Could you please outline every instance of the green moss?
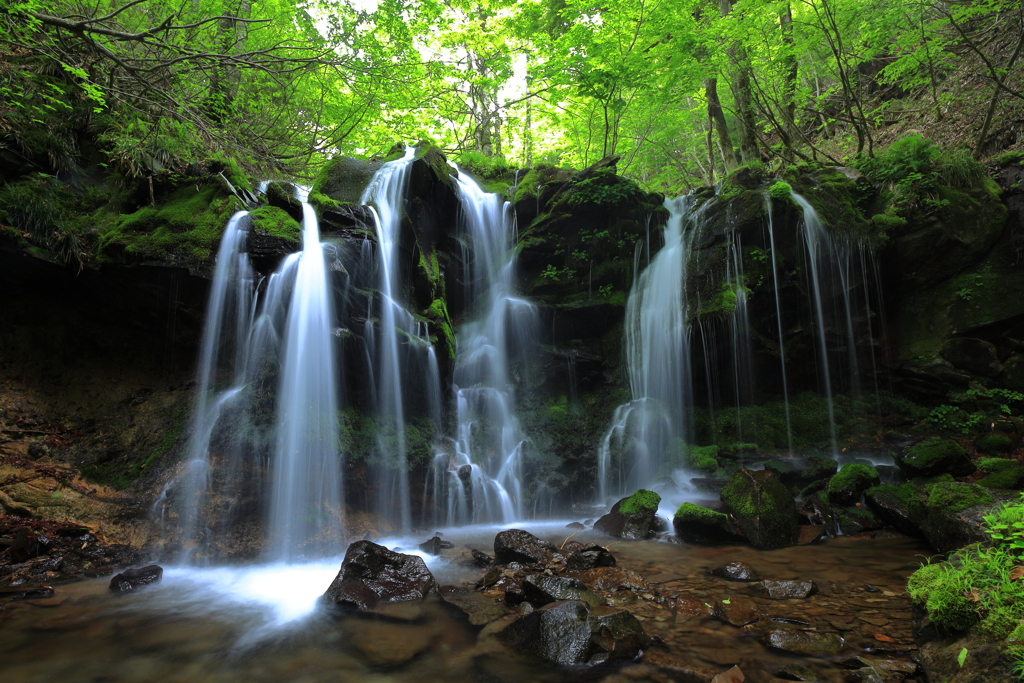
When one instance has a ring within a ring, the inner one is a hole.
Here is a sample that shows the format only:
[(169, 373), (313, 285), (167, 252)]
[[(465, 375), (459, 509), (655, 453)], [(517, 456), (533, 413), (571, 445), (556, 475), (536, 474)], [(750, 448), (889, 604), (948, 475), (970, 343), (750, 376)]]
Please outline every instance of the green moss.
[(975, 440), (974, 444), (980, 452), (988, 455), (992, 455), (998, 453), (1008, 453), (1014, 451), (1014, 444), (1009, 435), (996, 432), (983, 435)]
[(960, 482), (932, 484), (926, 487), (924, 491), (926, 497), (925, 505), (929, 512), (936, 512), (944, 514), (956, 513), (978, 505), (990, 505), (995, 503), (995, 499), (989, 492), (977, 485)]
[(617, 175), (614, 169), (598, 169), (587, 177), (572, 182), (562, 197), (562, 201), (573, 207), (587, 206), (605, 208), (618, 206), (629, 200), (639, 200), (643, 194), (634, 181)]
[(998, 165), (1004, 167), (1017, 164), (1024, 162), (1024, 151), (1020, 150), (1012, 150), (1004, 153), (997, 157), (996, 162)]
[(174, 190), (167, 202), (155, 208), (145, 207), (116, 219), (100, 228), (100, 250), (108, 257), (119, 249), (134, 258), (144, 258), (205, 260), (214, 252), (227, 221), (234, 212), (241, 209), (241, 204), (235, 197), (227, 196), (217, 187), (207, 187), (198, 191), (192, 185)]
[(285, 210), (275, 206), (263, 206), (251, 212), (250, 217), (254, 231), (260, 234), (286, 239), (297, 242), (301, 237), (301, 225), (290, 216)]
[(830, 497), (842, 502), (852, 502), (859, 497), (866, 490), (879, 484), (880, 480), (878, 472), (872, 467), (858, 463), (847, 463), (828, 481), (827, 490)]
[(709, 525), (720, 524), (724, 523), (728, 526), (728, 516), (722, 513), (715, 511), (690, 503), (682, 503), (674, 514), (674, 519), (683, 522), (698, 522)]
[(978, 621), (978, 614), (973, 603), (963, 595), (965, 587), (961, 582), (961, 577), (959, 572), (946, 563), (938, 563), (924, 566), (912, 575), (908, 582), (908, 593), (913, 601), (924, 606), (933, 622), (948, 630), (955, 631), (964, 631)]
[(1024, 464), (1015, 464), (1015, 466), (1004, 469), (1000, 471), (989, 474), (977, 482), (978, 486), (996, 489), (1006, 489), (1019, 490), (1024, 488)]
[(307, 199), (308, 203), (314, 207), (318, 213), (328, 210), (338, 210), (347, 205), (347, 203), (333, 199), (318, 191), (310, 191)]
[(681, 467), (691, 470), (710, 472), (715, 471), (719, 465), (717, 458), (720, 449), (717, 445), (697, 446), (687, 443), (683, 438), (677, 438), (668, 445), (663, 453), (664, 471), (660, 474), (667, 474), (671, 471)]
[(771, 198), (777, 200), (782, 200), (789, 199), (792, 194), (792, 188), (790, 184), (782, 180), (778, 180), (769, 187), (768, 193)]
[(639, 489), (633, 494), (622, 501), (619, 505), (619, 512), (623, 514), (635, 514), (656, 511), (661, 501), (661, 497), (657, 493), (643, 489)]
[(909, 448), (905, 454), (897, 460), (899, 466), (912, 474), (919, 474), (937, 473), (935, 469), (945, 467), (947, 463), (959, 463), (967, 459), (967, 453), (960, 444), (953, 440), (939, 437), (933, 437)]
[(697, 317), (704, 318), (712, 316), (725, 318), (733, 314), (738, 302), (738, 290), (749, 294), (749, 290), (745, 287), (731, 284), (727, 282), (722, 282), (719, 290), (709, 302), (701, 302)]
[(1000, 472), (1007, 469), (1022, 464), (1013, 460), (1002, 458), (981, 458), (974, 462), (978, 469), (990, 474)]

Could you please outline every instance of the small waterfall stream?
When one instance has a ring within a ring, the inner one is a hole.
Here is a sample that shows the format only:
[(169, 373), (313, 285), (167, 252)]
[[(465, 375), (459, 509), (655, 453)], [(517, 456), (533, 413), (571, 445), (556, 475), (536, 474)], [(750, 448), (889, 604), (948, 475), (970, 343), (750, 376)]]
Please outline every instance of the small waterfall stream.
[(465, 296), (472, 318), (457, 331), (458, 345), (454, 377), (457, 407), (457, 423), (453, 455), (439, 454), (436, 465), (437, 486), (447, 497), (446, 523), (451, 524), (471, 522), (509, 522), (523, 518), (522, 451), (526, 439), (517, 418), (509, 365), (513, 358), (536, 347), (537, 314), (534, 306), (514, 293), (515, 257), (515, 223), (511, 205), (495, 194), (486, 193), (469, 177), (461, 173), (457, 180), (462, 209), (463, 259), (465, 271)]

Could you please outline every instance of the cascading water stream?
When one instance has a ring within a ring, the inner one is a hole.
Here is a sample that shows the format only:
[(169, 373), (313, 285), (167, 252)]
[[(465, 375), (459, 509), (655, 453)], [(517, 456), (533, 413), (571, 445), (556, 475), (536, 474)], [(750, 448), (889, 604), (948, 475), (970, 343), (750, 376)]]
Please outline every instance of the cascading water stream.
[(303, 249), (297, 263), (282, 348), (281, 376), (276, 423), (277, 438), (271, 462), (272, 474), (270, 515), (270, 555), (275, 559), (290, 561), (311, 550), (319, 554), (332, 549), (341, 550), (335, 531), (343, 526), (342, 484), (338, 448), (336, 378), (333, 354), (333, 320), (326, 261), (315, 211), (303, 200)]
[(439, 454), (437, 464), (438, 486), (447, 496), (447, 524), (470, 522), (509, 522), (523, 518), (522, 451), (525, 441), (515, 410), (514, 393), (509, 375), (510, 359), (536, 346), (537, 313), (534, 306), (514, 293), (513, 279), (515, 274), (514, 221), (510, 205), (495, 194), (486, 193), (470, 178), (461, 173), (457, 179), (462, 208), (466, 299), (476, 317), (459, 329), (454, 380), (457, 390), (457, 427), (453, 455)]
[[(690, 195), (665, 201), (670, 217), (665, 230), (665, 244), (635, 280), (627, 302), (625, 325), (626, 359), (633, 401), (617, 408), (610, 428), (603, 439), (598, 458), (600, 499), (603, 503), (609, 496), (649, 485), (658, 475), (667, 448), (690, 436), (692, 393), (690, 377), (690, 330), (686, 319), (687, 305), (685, 283), (691, 231), (684, 233), (684, 222), (693, 208), (694, 198)], [(620, 461), (615, 478), (613, 471), (614, 450)]]
[[(253, 274), (246, 251), (247, 237), (250, 226), (247, 210), (234, 214), (227, 224), (219, 246), (201, 345), (197, 375), (197, 394), (187, 453), (187, 469), (181, 480), (182, 498), (180, 527), (186, 539), (198, 539), (199, 514), (208, 487), (209, 449), (211, 436), (224, 404), (238, 394), (244, 379), (244, 354), (252, 313)], [(232, 357), (234, 374), (231, 388), (215, 394), (213, 388), (217, 382), (218, 368), (228, 353), (221, 350), (230, 339), (236, 346)], [(191, 553), (195, 547), (187, 547), (186, 554)]]

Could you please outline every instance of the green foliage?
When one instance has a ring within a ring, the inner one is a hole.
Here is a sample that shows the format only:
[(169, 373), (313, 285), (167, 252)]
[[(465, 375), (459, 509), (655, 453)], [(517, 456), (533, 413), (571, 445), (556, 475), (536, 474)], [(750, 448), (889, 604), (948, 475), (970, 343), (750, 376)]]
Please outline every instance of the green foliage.
[(631, 180), (617, 175), (613, 169), (601, 169), (594, 171), (591, 175), (573, 183), (567, 196), (568, 205), (576, 207), (594, 205), (605, 208), (619, 205), (640, 195), (639, 187)]
[[(928, 563), (913, 574), (908, 581), (908, 592), (913, 601), (925, 607), (931, 620), (941, 628), (951, 631), (963, 631), (973, 627), (983, 636), (992, 640), (1006, 640), (1017, 644), (1024, 635), (1024, 582), (1019, 577), (1021, 556), (1024, 552), (1024, 494), (1021, 499), (1005, 504), (983, 518), (986, 529), (993, 542), (990, 547), (975, 545), (958, 551), (946, 561)], [(1024, 652), (1018, 647), (1009, 651), (1019, 671), (1024, 661)]]
[(677, 438), (666, 447), (663, 457), (666, 469), (671, 470), (681, 467), (686, 469), (707, 472), (713, 472), (718, 469), (719, 465), (718, 457), (720, 448), (716, 445), (700, 446), (689, 444), (682, 438)]
[(475, 150), (462, 151), (457, 160), (459, 167), (466, 170), (474, 176), (486, 180), (491, 180), (511, 175), (515, 169), (502, 157), (491, 157)]
[(661, 501), (661, 497), (657, 493), (643, 489), (639, 489), (633, 494), (621, 502), (619, 506), (619, 511), (623, 514), (635, 514), (655, 511), (656, 512)]
[(892, 193), (892, 205), (894, 212), (888, 222), (892, 225), (892, 218), (907, 218), (915, 209), (936, 210), (946, 206), (946, 201), (940, 197), (940, 186), (955, 188), (969, 188), (979, 186), (987, 180), (987, 173), (983, 165), (976, 161), (968, 153), (958, 150), (943, 152), (930, 140), (919, 135), (910, 135), (895, 142), (885, 151), (863, 162), (862, 169), (872, 180), (885, 184)]
[(1024, 493), (1022, 493), (1018, 500), (1006, 503), (983, 517), (986, 530), (995, 545), (1018, 557), (1024, 556)]
[(19, 182), (6, 184), (0, 190), (0, 224), (10, 225), (22, 239), (45, 251), (45, 255), (80, 271), (88, 255), (84, 230), (85, 225), (81, 213), (94, 210), (99, 202), (95, 198), (99, 193), (90, 186), (78, 195), (71, 186), (59, 182), (57, 178), (40, 173)]

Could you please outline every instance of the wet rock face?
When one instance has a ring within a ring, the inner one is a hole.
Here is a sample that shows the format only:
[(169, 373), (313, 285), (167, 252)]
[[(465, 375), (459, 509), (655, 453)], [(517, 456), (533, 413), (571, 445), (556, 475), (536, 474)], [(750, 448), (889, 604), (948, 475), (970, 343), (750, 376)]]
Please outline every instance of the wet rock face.
[(454, 544), (448, 541), (444, 541), (440, 537), (436, 536), (417, 546), (418, 548), (424, 552), (433, 555), (440, 555), (443, 550), (454, 548)]
[(661, 499), (658, 494), (641, 489), (629, 497), (620, 500), (614, 504), (610, 512), (597, 520), (594, 525), (595, 530), (602, 531), (610, 536), (633, 540), (641, 540), (650, 536), (657, 527), (657, 510)]
[(577, 600), (568, 600), (547, 605), (530, 613), (514, 622), (498, 634), (499, 639), (520, 652), (563, 666), (598, 663), (612, 659), (633, 659), (650, 640), (639, 621), (627, 611), (598, 606), (592, 607), (585, 602)]
[(321, 599), (321, 603), (332, 606), (369, 610), (390, 603), (423, 599), (434, 586), (434, 578), (421, 558), (397, 553), (370, 541), (363, 540), (351, 544), (347, 551), (339, 573)]
[(775, 473), (769, 470), (752, 471), (742, 467), (732, 476), (721, 494), (721, 498), (735, 516), (738, 525), (751, 544), (757, 549), (771, 549), (792, 545), (797, 540), (797, 522), (794, 499)]
[(153, 584), (158, 583), (162, 580), (163, 568), (157, 565), (150, 565), (142, 567), (128, 569), (112, 578), (108, 588), (112, 591), (122, 593), (130, 592), (142, 587)]
[(723, 565), (709, 570), (709, 574), (731, 581), (755, 582), (761, 580), (760, 574), (753, 568), (743, 562), (733, 561)]
[(556, 546), (540, 539), (525, 530), (511, 529), (497, 533), (494, 542), (495, 562), (502, 565), (517, 562), (529, 564), (548, 562), (561, 553)]

